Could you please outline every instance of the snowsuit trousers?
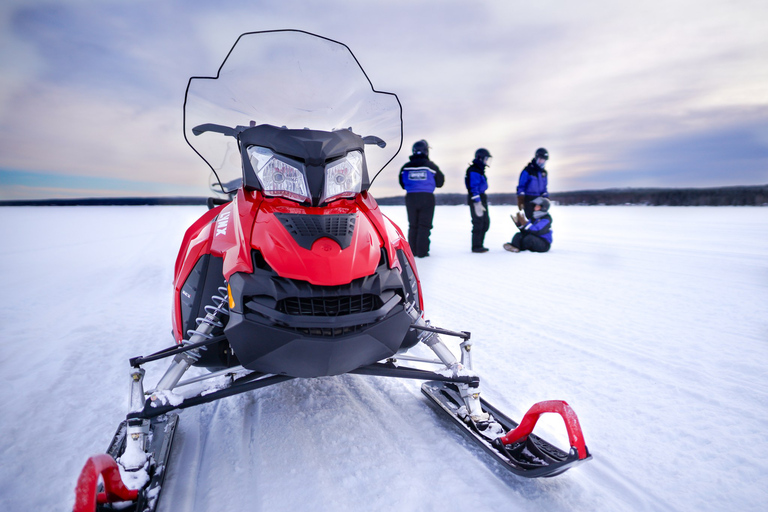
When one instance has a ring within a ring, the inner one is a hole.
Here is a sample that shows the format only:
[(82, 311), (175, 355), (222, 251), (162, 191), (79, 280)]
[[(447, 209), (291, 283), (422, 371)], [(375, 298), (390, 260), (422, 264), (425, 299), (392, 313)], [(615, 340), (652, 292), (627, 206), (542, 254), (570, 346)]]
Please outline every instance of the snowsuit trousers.
[(472, 223), (472, 249), (479, 249), (483, 247), (485, 234), (489, 229), (490, 225), (490, 221), (486, 194), (481, 194), (481, 202), (486, 209), (486, 210), (482, 216), (477, 216), (474, 210), (473, 201), (469, 199), (469, 205)]
[(546, 252), (550, 249), (551, 244), (543, 238), (529, 233), (517, 232), (510, 243), (521, 251), (529, 250), (528, 251), (541, 253)]
[(408, 236), (408, 241), (415, 256), (418, 257), (424, 257), (428, 255), (430, 244), (430, 236), (435, 207), (435, 198), (432, 193), (424, 192), (419, 192), (415, 193), (407, 193), (405, 199), (409, 225)]

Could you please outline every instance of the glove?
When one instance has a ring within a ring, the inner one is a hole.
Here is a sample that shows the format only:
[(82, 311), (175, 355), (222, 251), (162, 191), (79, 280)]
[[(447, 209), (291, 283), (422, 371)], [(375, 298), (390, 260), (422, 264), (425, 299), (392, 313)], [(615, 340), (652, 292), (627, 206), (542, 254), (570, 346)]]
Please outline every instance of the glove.
[(519, 195), (517, 197), (517, 202), (519, 210), (523, 210), (524, 209), (525, 201), (525, 196)]
[(510, 215), (513, 221), (517, 227), (520, 227), (526, 224), (527, 222), (524, 212), (520, 211), (519, 211), (514, 214)]
[(486, 209), (482, 204), (481, 202), (474, 202), (473, 205), (474, 210), (475, 214), (478, 218), (483, 216)]

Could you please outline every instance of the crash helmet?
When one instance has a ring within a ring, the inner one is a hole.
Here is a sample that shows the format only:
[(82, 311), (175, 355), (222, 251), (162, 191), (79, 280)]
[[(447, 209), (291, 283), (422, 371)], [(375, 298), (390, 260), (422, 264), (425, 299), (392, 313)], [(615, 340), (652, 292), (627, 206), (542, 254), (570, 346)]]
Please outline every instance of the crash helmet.
[(484, 148), (478, 148), (475, 153), (475, 160), (485, 165), (489, 165), (489, 161), (492, 156), (488, 150)]
[(539, 205), (541, 208), (540, 212), (548, 212), (551, 203), (550, 202), (547, 198), (543, 197), (537, 197), (531, 202), (535, 205)]
[(412, 152), (414, 155), (419, 154), (428, 155), (429, 147), (427, 141), (422, 139), (413, 144)]

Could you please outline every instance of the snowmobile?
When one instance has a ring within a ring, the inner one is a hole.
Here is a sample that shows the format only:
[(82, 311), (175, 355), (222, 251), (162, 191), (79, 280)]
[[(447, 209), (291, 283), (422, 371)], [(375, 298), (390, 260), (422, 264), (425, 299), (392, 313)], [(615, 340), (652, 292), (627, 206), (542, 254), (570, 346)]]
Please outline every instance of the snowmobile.
[[(88, 459), (77, 483), (75, 510), (156, 510), (181, 410), (293, 379), (354, 374), (424, 380), (422, 391), (434, 406), (512, 473), (525, 477), (550, 477), (590, 459), (575, 412), (562, 400), (536, 403), (518, 424), (480, 397), (480, 377), (472, 370), (470, 333), (433, 327), (424, 315), (424, 301), (414, 257), (401, 229), (383, 214), (369, 191), (372, 182), (402, 147), (402, 110), (397, 95), (376, 90), (349, 48), (341, 43), (296, 29), (241, 34), (215, 75), (189, 78), (184, 103), (184, 135), (189, 145), (212, 169), (219, 197), (209, 199), (209, 209), (185, 233), (175, 266), (172, 316), (173, 346), (153, 354), (131, 358), (130, 410), (105, 453)], [(531, 433), (540, 414), (554, 412), (564, 417), (571, 447), (566, 452)], [(144, 364), (170, 359), (167, 369), (151, 389), (144, 390)], [(432, 357), (419, 357), (407, 352), (418, 345), (430, 348)], [(441, 336), (459, 338), (459, 359)], [(186, 373), (192, 368), (200, 369), (195, 377)]]

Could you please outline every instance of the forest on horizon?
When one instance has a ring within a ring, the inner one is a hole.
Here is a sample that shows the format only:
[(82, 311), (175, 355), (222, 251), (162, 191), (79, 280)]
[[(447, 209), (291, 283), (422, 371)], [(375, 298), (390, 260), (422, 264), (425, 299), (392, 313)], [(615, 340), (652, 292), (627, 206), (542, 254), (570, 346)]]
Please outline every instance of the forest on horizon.
[[(619, 205), (670, 206), (768, 206), (768, 184), (757, 186), (739, 186), (704, 188), (630, 188), (558, 192), (550, 193), (550, 199), (558, 205), (586, 205), (590, 206), (603, 205), (608, 206)], [(0, 201), (0, 206), (38, 206), (119, 205), (191, 205), (211, 203), (207, 197), (105, 197), (100, 198), (45, 199), (33, 200), (8, 200)], [(467, 203), (467, 195), (459, 193), (435, 193), (436, 205), (461, 205)], [(488, 198), (489, 204), (502, 205), (517, 205), (517, 197), (515, 193), (489, 193)], [(401, 195), (375, 199), (381, 205), (405, 205), (405, 192)], [(214, 204), (221, 204), (221, 200), (217, 199)]]

